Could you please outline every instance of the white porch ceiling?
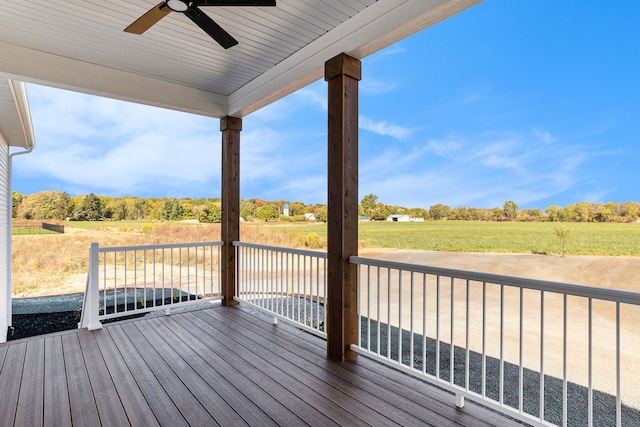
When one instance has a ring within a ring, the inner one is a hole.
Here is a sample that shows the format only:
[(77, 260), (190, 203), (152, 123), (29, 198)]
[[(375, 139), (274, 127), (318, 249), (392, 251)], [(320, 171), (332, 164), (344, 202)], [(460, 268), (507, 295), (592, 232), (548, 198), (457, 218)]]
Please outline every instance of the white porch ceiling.
[(0, 0), (0, 73), (11, 79), (40, 84), (213, 117), (229, 115), (242, 117), (322, 77), (324, 62), (342, 52), (361, 59), (399, 40), (453, 15), (482, 0), (279, 0), (276, 7), (204, 7), (200, 8), (240, 42), (226, 51), (181, 13), (171, 13), (142, 35), (126, 34), (123, 29), (156, 4), (160, 0)]

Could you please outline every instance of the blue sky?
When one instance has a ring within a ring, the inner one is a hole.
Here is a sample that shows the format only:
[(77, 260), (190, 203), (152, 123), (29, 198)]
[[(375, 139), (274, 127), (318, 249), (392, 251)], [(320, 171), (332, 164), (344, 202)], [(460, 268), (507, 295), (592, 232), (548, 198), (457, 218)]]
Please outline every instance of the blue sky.
[[(542, 208), (585, 201), (597, 203), (639, 201), (637, 164), (640, 157), (640, 24), (640, 2), (588, 0), (489, 0), (363, 60), (363, 79), (360, 84), (360, 198), (374, 192), (384, 204), (426, 208), (439, 202), (450, 206), (501, 207), (506, 200), (513, 200), (522, 208)], [(14, 190), (24, 194), (55, 189), (77, 195), (91, 192), (108, 196), (173, 197), (220, 197), (220, 137), (218, 120), (37, 86), (27, 85), (38, 147), (31, 154), (14, 158)], [(244, 118), (241, 146), (241, 197), (326, 203), (326, 82), (320, 81)]]

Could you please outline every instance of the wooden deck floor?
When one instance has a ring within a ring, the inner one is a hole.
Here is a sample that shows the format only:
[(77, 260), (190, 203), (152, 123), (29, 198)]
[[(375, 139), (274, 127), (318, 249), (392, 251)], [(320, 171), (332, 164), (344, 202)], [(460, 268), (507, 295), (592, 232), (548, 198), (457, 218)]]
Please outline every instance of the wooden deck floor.
[(469, 403), (462, 409), (455, 409), (454, 397), (362, 357), (340, 364), (326, 360), (324, 341), (289, 327), (275, 326), (240, 309), (219, 306), (173, 315), (111, 324), (98, 331), (72, 331), (15, 341), (0, 345), (0, 425), (90, 426), (153, 425), (184, 426), (234, 426), (363, 425), (392, 426), (510, 425), (511, 421)]

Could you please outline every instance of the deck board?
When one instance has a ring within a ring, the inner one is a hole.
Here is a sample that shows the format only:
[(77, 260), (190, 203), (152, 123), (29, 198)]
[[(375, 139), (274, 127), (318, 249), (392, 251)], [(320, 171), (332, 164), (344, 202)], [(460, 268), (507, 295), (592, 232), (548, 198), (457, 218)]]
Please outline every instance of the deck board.
[[(424, 420), (429, 420), (430, 425), (450, 425), (452, 420), (430, 409), (423, 401), (421, 405), (404, 399), (404, 392), (392, 393), (387, 390), (387, 383), (376, 383), (354, 373), (346, 367), (350, 364), (336, 364), (329, 361), (320, 353), (325, 349), (316, 346), (318, 340), (313, 337), (309, 343), (314, 346), (313, 352), (297, 345), (295, 353), (287, 350), (293, 347), (288, 335), (279, 334), (277, 329), (273, 331), (268, 340), (261, 334), (254, 331), (262, 325), (249, 319), (236, 316), (233, 313), (229, 315), (234, 317), (234, 322), (229, 323), (243, 326), (243, 333), (254, 340), (260, 345), (266, 345), (270, 342), (274, 344), (277, 352), (281, 354), (286, 354), (285, 358), (290, 362), (302, 367), (323, 381), (327, 381), (336, 388), (341, 388), (347, 392), (361, 404), (368, 408), (370, 412), (380, 420), (388, 419), (384, 425), (396, 423), (403, 425), (424, 425)], [(223, 320), (211, 311), (206, 313), (216, 319), (216, 325)]]
[[(237, 341), (227, 336), (221, 338), (211, 334), (207, 325), (202, 322), (197, 316), (191, 313), (186, 313), (184, 317), (179, 318), (184, 327), (195, 326), (201, 331), (200, 338), (210, 350), (230, 364), (236, 372), (242, 372), (247, 380), (273, 396), (306, 424), (322, 426), (337, 424), (323, 413), (321, 408), (325, 406), (325, 401), (319, 398), (316, 405), (309, 404), (304, 398), (296, 393), (296, 385), (294, 380), (285, 377), (278, 381), (274, 381), (270, 375), (274, 370), (263, 364), (259, 356), (252, 354), (242, 354), (246, 352)], [(338, 412), (332, 413), (332, 417), (342, 417), (344, 413)], [(205, 329), (199, 329), (204, 325)]]
[(409, 425), (465, 426), (512, 425), (516, 423), (472, 404), (456, 410), (452, 395), (362, 357), (341, 364), (326, 359), (326, 343), (316, 337), (287, 326), (275, 326), (243, 309), (214, 306), (209, 308), (165, 316), (149, 317), (106, 325), (99, 331), (82, 330), (19, 340), (0, 345), (0, 396), (3, 406), (0, 416), (0, 425), (127, 425), (140, 426), (239, 425), (262, 426), (293, 425), (333, 426), (338, 425), (367, 425), (376, 426)]
[[(325, 383), (314, 378), (306, 371), (291, 363), (289, 350), (282, 348), (277, 349), (282, 352), (278, 355), (273, 354), (273, 346), (268, 340), (262, 345), (258, 345), (245, 337), (239, 341), (243, 343), (235, 349), (236, 354), (257, 369), (262, 369), (273, 382), (277, 382), (298, 396), (310, 405), (315, 407), (324, 413), (333, 412), (332, 420), (340, 424), (358, 425), (363, 422), (362, 418), (354, 411), (355, 405), (349, 401), (350, 397)], [(199, 318), (201, 323), (196, 322), (204, 331), (206, 327), (228, 336), (239, 336), (236, 329), (227, 327), (220, 322), (203, 314), (203, 312), (198, 312), (193, 315)], [(307, 384), (314, 384), (314, 389), (310, 388)]]
[(65, 364), (72, 421), (73, 425), (79, 425), (91, 427), (101, 425), (99, 416), (95, 400), (95, 396), (99, 393), (99, 390), (93, 390), (90, 382), (84, 357), (82, 353), (78, 338), (79, 334), (67, 334), (62, 336), (63, 348), (63, 352)]
[(167, 327), (182, 339), (210, 368), (204, 372), (209, 372), (209, 376), (218, 377), (225, 380), (223, 386), (228, 392), (224, 394), (227, 399), (250, 400), (253, 404), (244, 408), (258, 418), (259, 422), (250, 425), (268, 425), (272, 423), (276, 425), (297, 425), (302, 421), (290, 411), (267, 390), (261, 388), (247, 378), (245, 374), (237, 371), (232, 365), (225, 360), (214, 356), (211, 349), (201, 341), (200, 337), (193, 335), (189, 323), (185, 329), (179, 322), (166, 322)]
[(123, 405), (121, 403), (112, 378), (96, 342), (94, 333), (78, 333), (79, 342), (85, 362), (90, 369), (86, 370), (95, 396), (95, 400), (101, 424), (106, 425), (120, 426), (129, 424)]
[[(170, 368), (205, 410), (221, 425), (233, 425), (235, 426), (246, 425), (243, 419), (217, 394), (216, 389), (211, 387), (202, 378), (185, 360), (194, 356), (190, 352), (182, 353), (178, 353), (172, 349), (168, 342), (164, 340), (151, 324), (142, 321), (134, 324), (158, 353), (165, 361)], [(177, 337), (167, 336), (167, 340), (177, 340)]]
[(113, 380), (115, 388), (123, 406), (123, 408), (131, 424), (135, 426), (143, 425), (150, 426), (159, 426), (160, 424), (146, 399), (135, 380), (135, 376), (123, 361), (123, 357), (119, 352), (116, 344), (112, 339), (110, 334), (105, 330), (102, 330), (91, 333), (96, 338), (96, 342)]
[(5, 426), (9, 426), (14, 424), (23, 370), (27, 344), (27, 342), (21, 342), (11, 346), (7, 350), (4, 363), (0, 375), (0, 402), (2, 402), (3, 409), (0, 413), (0, 425)]
[(45, 426), (59, 426), (72, 425), (71, 412), (69, 400), (68, 387), (62, 349), (62, 338), (58, 335), (45, 338), (45, 351), (44, 392), (45, 398), (43, 412)]
[(30, 406), (18, 405), (16, 410), (15, 421), (15, 425), (34, 426), (43, 426), (43, 421), (44, 395), (43, 391), (44, 361), (44, 340), (28, 341), (25, 356), (23, 374), (21, 380), (18, 401), (26, 401), (30, 402)]
[(116, 324), (103, 329), (102, 333), (109, 333), (117, 347), (123, 361), (131, 372), (131, 376), (135, 381), (144, 396), (156, 419), (167, 425), (184, 426), (189, 426), (179, 410), (167, 394), (164, 389), (140, 355), (136, 348), (123, 331), (121, 326)]
[[(262, 353), (266, 362), (283, 370), (292, 371), (292, 365), (297, 369), (294, 375), (305, 384), (326, 384), (324, 397), (331, 400), (333, 405), (338, 405), (360, 418), (360, 423), (364, 422), (371, 425), (414, 425), (423, 424), (422, 420), (408, 413), (397, 411), (397, 408), (377, 396), (377, 390), (369, 387), (345, 383), (343, 375), (347, 371), (340, 370), (338, 365), (330, 363), (322, 356), (308, 360), (300, 353), (304, 351), (297, 348), (295, 352), (290, 350), (290, 343), (279, 341), (272, 336), (267, 339), (264, 335), (254, 331), (256, 325), (246, 323), (241, 325), (242, 320), (238, 318), (234, 322), (222, 323), (223, 319), (213, 316), (208, 316), (213, 320), (212, 325), (224, 333), (238, 332), (248, 339), (242, 343), (248, 343), (247, 348), (254, 353), (262, 349), (269, 350), (268, 354)], [(197, 313), (203, 316), (215, 314), (210, 311)]]

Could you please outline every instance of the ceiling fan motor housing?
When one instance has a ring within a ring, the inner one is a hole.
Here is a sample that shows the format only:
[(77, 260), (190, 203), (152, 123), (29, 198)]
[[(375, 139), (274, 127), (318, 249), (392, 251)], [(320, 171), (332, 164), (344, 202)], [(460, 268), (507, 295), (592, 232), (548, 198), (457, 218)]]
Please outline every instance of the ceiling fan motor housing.
[(188, 10), (189, 8), (189, 4), (187, 1), (179, 0), (166, 0), (166, 4), (172, 11), (179, 12), (184, 12)]

